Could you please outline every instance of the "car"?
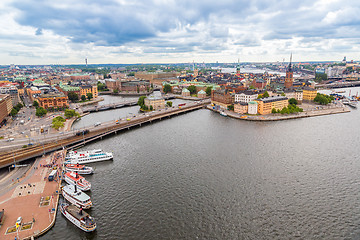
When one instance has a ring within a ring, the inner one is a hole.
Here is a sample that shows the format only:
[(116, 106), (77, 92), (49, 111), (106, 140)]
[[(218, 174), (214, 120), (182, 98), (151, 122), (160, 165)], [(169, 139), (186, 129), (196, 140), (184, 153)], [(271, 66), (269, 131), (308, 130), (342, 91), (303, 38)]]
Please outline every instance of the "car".
[(28, 146), (33, 146), (34, 144), (33, 143), (29, 143)]
[(13, 141), (14, 141), (14, 138), (8, 138), (6, 141), (8, 142)]

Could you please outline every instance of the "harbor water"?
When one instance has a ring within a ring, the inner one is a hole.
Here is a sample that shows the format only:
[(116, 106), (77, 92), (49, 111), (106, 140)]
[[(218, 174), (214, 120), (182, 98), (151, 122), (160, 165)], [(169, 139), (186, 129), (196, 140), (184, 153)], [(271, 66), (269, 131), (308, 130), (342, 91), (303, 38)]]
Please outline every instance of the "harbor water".
[[(95, 169), (95, 174), (86, 177), (92, 184), (91, 196), (94, 206), (89, 212), (97, 221), (97, 230), (92, 233), (85, 233), (68, 221), (58, 212), (55, 226), (40, 239), (181, 239), (360, 239), (359, 173), (360, 111), (355, 109), (348, 113), (274, 122), (249, 122), (223, 117), (214, 112), (202, 109), (160, 121), (114, 135), (88, 145), (82, 149), (100, 149), (114, 153), (114, 160), (92, 164)], [(81, 121), (97, 122), (98, 113), (85, 116)]]

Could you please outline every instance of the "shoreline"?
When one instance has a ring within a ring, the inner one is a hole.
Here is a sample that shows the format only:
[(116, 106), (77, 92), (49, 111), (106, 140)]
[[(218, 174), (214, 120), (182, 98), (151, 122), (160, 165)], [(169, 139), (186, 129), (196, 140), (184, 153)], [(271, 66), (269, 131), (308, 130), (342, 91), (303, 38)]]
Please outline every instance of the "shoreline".
[[(312, 117), (327, 115), (337, 114), (342, 113), (347, 113), (352, 111), (347, 107), (345, 106), (343, 107), (338, 107), (308, 111), (301, 112), (293, 114), (288, 114), (280, 115), (276, 114), (260, 115), (253, 115), (239, 114), (232, 111), (230, 111), (226, 110), (225, 113), (230, 117), (241, 120), (252, 121), (280, 121), (294, 119)], [(220, 111), (212, 108), (210, 104), (206, 108), (215, 112), (221, 113), (220, 112)]]

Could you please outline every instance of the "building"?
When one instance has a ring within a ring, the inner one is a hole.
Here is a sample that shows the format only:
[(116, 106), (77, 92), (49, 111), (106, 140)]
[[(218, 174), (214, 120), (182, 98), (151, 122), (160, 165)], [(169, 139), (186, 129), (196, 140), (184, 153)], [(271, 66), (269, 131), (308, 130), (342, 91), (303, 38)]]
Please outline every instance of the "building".
[(244, 114), (248, 112), (248, 103), (242, 102), (235, 102), (234, 105), (234, 111), (235, 113)]
[(151, 105), (153, 110), (164, 109), (165, 107), (165, 99), (162, 97), (160, 92), (157, 91), (148, 97), (144, 99), (144, 103), (150, 110), (150, 107)]
[(200, 90), (197, 94), (197, 97), (200, 98), (206, 98), (207, 95), (205, 91), (204, 90)]
[(152, 73), (142, 72), (138, 72), (140, 73), (135, 73), (135, 78), (142, 79), (150, 81), (150, 83), (154, 84), (161, 85), (163, 81), (176, 80), (179, 75), (180, 77), (180, 73), (176, 72), (160, 72)]
[(183, 88), (182, 93), (181, 92), (182, 97), (189, 97), (190, 96), (190, 92), (187, 88)]
[(45, 108), (45, 109), (52, 108), (58, 108), (69, 107), (69, 103), (68, 98), (64, 93), (51, 93), (47, 94), (44, 94), (40, 95), (37, 99), (39, 103), (39, 106)]
[(219, 108), (226, 109), (227, 109), (227, 106), (232, 104), (233, 102), (233, 98), (229, 91), (228, 91), (225, 89), (220, 89), (212, 91), (211, 96), (211, 102), (213, 105), (217, 105), (221, 107)]
[(78, 73), (70, 75), (70, 79), (73, 81), (89, 80), (90, 80), (90, 75), (85, 74), (81, 74)]
[(98, 96), (98, 92), (97, 87), (96, 85), (90, 86), (92, 85), (82, 85), (84, 86), (80, 86), (80, 99), (83, 94), (86, 98), (88, 93), (92, 93), (93, 98), (97, 98)]
[(41, 90), (40, 90), (36, 87), (31, 87), (26, 89), (27, 94), (29, 97), (32, 103), (35, 99), (36, 101), (37, 95), (38, 97), (41, 93)]
[(116, 90), (120, 92), (124, 91), (129, 92), (148, 92), (149, 89), (150, 91), (150, 82), (146, 80), (142, 80), (124, 81), (112, 79), (107, 79), (106, 78), (105, 83), (107, 87), (110, 91), (114, 91)]
[(6, 118), (10, 113), (13, 106), (12, 107), (12, 103), (11, 98), (9, 94), (0, 94), (0, 126), (1, 126), (6, 123)]
[(252, 82), (252, 85), (257, 89), (264, 89), (267, 83), (267, 81), (265, 80), (256, 78), (256, 80), (255, 78)]
[(317, 94), (317, 90), (309, 87), (304, 87), (303, 90), (303, 101), (308, 102), (313, 101)]
[(284, 92), (285, 96), (289, 99), (293, 98), (297, 100), (299, 105), (300, 104), (301, 104), (303, 100), (303, 90), (299, 89), (285, 89)]
[(284, 83), (285, 88), (291, 88), (293, 85), (293, 74), (291, 62), (292, 62), (292, 55), (291, 53), (290, 62), (287, 69), (285, 79), (285, 85)]
[(284, 96), (271, 96), (273, 97), (269, 97), (260, 99), (256, 99), (256, 101), (258, 104), (258, 113), (262, 115), (270, 114), (272, 111), (272, 109), (279, 110), (283, 109), (283, 108), (288, 106), (288, 98)]
[(254, 101), (258, 96), (258, 94), (253, 91), (242, 91), (244, 92), (239, 92), (235, 94), (235, 102), (242, 102), (247, 103), (251, 101)]
[(254, 101), (250, 101), (248, 104), (248, 114), (256, 115), (258, 112), (258, 102)]

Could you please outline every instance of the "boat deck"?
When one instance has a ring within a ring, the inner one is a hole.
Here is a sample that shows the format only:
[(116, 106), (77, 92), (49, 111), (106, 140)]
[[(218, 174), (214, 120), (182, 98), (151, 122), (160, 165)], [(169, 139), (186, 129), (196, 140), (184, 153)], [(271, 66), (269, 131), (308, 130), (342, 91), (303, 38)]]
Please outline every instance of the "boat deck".
[(71, 215), (80, 220), (80, 219), (84, 219), (83, 218), (88, 216), (90, 215), (83, 210), (82, 210), (80, 215), (80, 208), (77, 207), (73, 205), (69, 205), (67, 208), (67, 210)]

